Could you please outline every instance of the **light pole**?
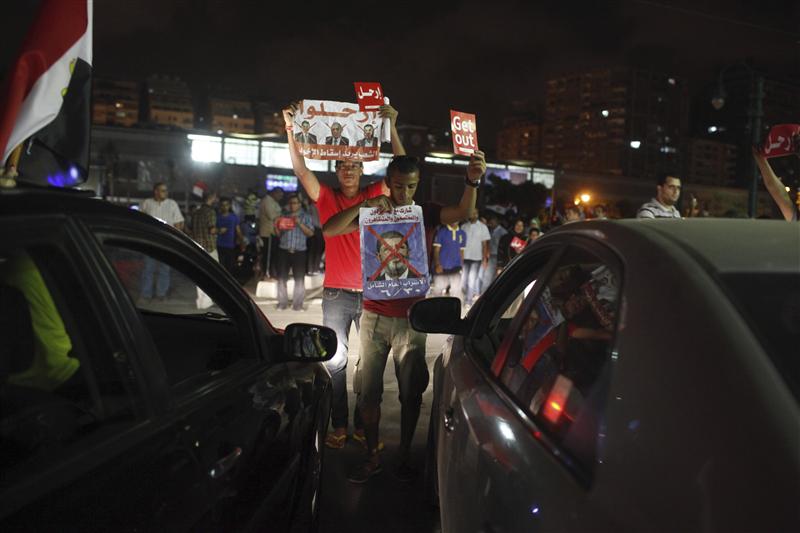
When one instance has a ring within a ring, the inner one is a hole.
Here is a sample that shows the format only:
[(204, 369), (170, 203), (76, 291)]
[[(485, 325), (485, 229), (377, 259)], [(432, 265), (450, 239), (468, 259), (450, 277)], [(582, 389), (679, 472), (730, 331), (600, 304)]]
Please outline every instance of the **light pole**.
[[(724, 86), (724, 76), (732, 67), (745, 67), (749, 74), (749, 97), (747, 113), (748, 125), (750, 132), (750, 142), (754, 145), (760, 145), (763, 113), (764, 83), (764, 77), (745, 62), (723, 68), (719, 73), (717, 91), (710, 101), (715, 110), (720, 110), (725, 104), (726, 93)], [(760, 174), (754, 158), (749, 157), (747, 167), (750, 171), (751, 179), (748, 192), (748, 215), (751, 219), (756, 217), (757, 211), (758, 183)], [(749, 154), (749, 147), (743, 151), (746, 158)]]

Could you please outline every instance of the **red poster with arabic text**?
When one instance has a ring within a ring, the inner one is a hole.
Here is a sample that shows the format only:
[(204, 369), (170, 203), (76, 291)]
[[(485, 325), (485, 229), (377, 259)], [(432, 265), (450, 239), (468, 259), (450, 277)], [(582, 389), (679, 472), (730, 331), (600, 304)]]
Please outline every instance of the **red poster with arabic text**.
[(355, 90), (360, 111), (374, 111), (384, 104), (384, 97), (380, 83), (376, 82), (354, 82)]
[(277, 229), (281, 231), (285, 231), (294, 229), (296, 225), (294, 217), (282, 216), (276, 220), (276, 225)]
[(762, 147), (762, 153), (767, 158), (772, 158), (796, 154), (800, 146), (800, 125), (794, 124), (780, 124), (772, 127)]
[(451, 110), (451, 125), (454, 154), (469, 156), (478, 149), (478, 142), (476, 122), (476, 116), (472, 114)]

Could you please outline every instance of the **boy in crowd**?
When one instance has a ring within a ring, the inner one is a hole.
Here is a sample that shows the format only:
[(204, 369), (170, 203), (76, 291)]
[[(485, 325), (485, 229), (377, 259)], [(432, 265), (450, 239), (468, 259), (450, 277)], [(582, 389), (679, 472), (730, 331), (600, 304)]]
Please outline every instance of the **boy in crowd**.
[[(408, 463), (410, 447), (420, 411), (422, 395), (427, 387), (429, 375), (425, 359), (426, 335), (412, 330), (407, 315), (409, 308), (423, 297), (388, 300), (364, 300), (362, 322), (360, 332), (360, 350), (354, 378), (354, 387), (358, 396), (358, 403), (366, 434), (367, 459), (347, 477), (353, 483), (363, 483), (382, 470), (378, 450), (378, 432), (383, 384), (383, 376), (388, 354), (392, 350), (400, 393), (401, 409), (401, 438), (398, 464), (395, 474), (400, 480), (411, 481), (415, 475)], [(388, 212), (396, 206), (411, 205), (420, 179), (417, 158), (397, 155), (388, 166), (386, 181), (390, 196), (383, 195), (368, 199), (341, 212), (328, 220), (322, 229), (326, 235), (359, 234), (358, 216), (360, 207), (375, 207)], [(426, 233), (432, 233), (438, 225), (454, 224), (467, 217), (475, 207), (478, 187), (486, 169), (483, 152), (475, 151), (467, 168), (464, 191), (459, 204), (445, 207), (432, 203), (421, 205)]]

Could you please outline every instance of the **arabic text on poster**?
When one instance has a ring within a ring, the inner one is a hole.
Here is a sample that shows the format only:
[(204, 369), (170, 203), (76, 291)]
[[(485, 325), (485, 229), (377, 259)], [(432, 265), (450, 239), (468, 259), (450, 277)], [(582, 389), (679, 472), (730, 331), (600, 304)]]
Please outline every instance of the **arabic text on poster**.
[(425, 296), (429, 288), (429, 276), (422, 210), (420, 206), (402, 206), (389, 213), (381, 213), (375, 208), (361, 208), (359, 221), (360, 227), (363, 284), (364, 298), (372, 300), (383, 300)]
[(315, 100), (303, 100), (295, 117), (293, 134), (300, 153), (306, 158), (324, 160), (340, 160), (373, 161), (379, 158), (381, 142), (390, 140), (389, 120), (380, 118), (377, 111), (359, 111), (357, 104)]
[(773, 126), (763, 144), (762, 151), (766, 158), (772, 158), (795, 154), (799, 148), (800, 138), (800, 125), (794, 124), (782, 124)]
[(357, 99), (360, 111), (376, 111), (384, 102), (384, 95), (380, 83), (374, 82), (355, 82), (354, 85)]

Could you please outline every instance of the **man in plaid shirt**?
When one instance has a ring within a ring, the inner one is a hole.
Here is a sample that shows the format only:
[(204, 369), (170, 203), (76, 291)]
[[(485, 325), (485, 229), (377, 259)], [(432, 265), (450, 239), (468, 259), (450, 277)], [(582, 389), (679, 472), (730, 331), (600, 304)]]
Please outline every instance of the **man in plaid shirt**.
[(288, 196), (287, 207), (283, 215), (276, 221), (276, 231), (280, 240), (278, 254), (277, 272), (278, 276), (278, 309), (285, 309), (288, 305), (288, 298), (287, 283), (290, 267), (293, 273), (294, 283), (292, 310), (302, 311), (305, 292), (305, 281), (307, 254), (307, 240), (314, 232), (311, 216), (302, 210), (300, 200), (296, 193)]
[(217, 194), (214, 192), (208, 192), (202, 205), (194, 212), (191, 222), (191, 234), (193, 239), (205, 249), (215, 260), (219, 260), (217, 249), (217, 238), (216, 213), (214, 206), (217, 200)]

